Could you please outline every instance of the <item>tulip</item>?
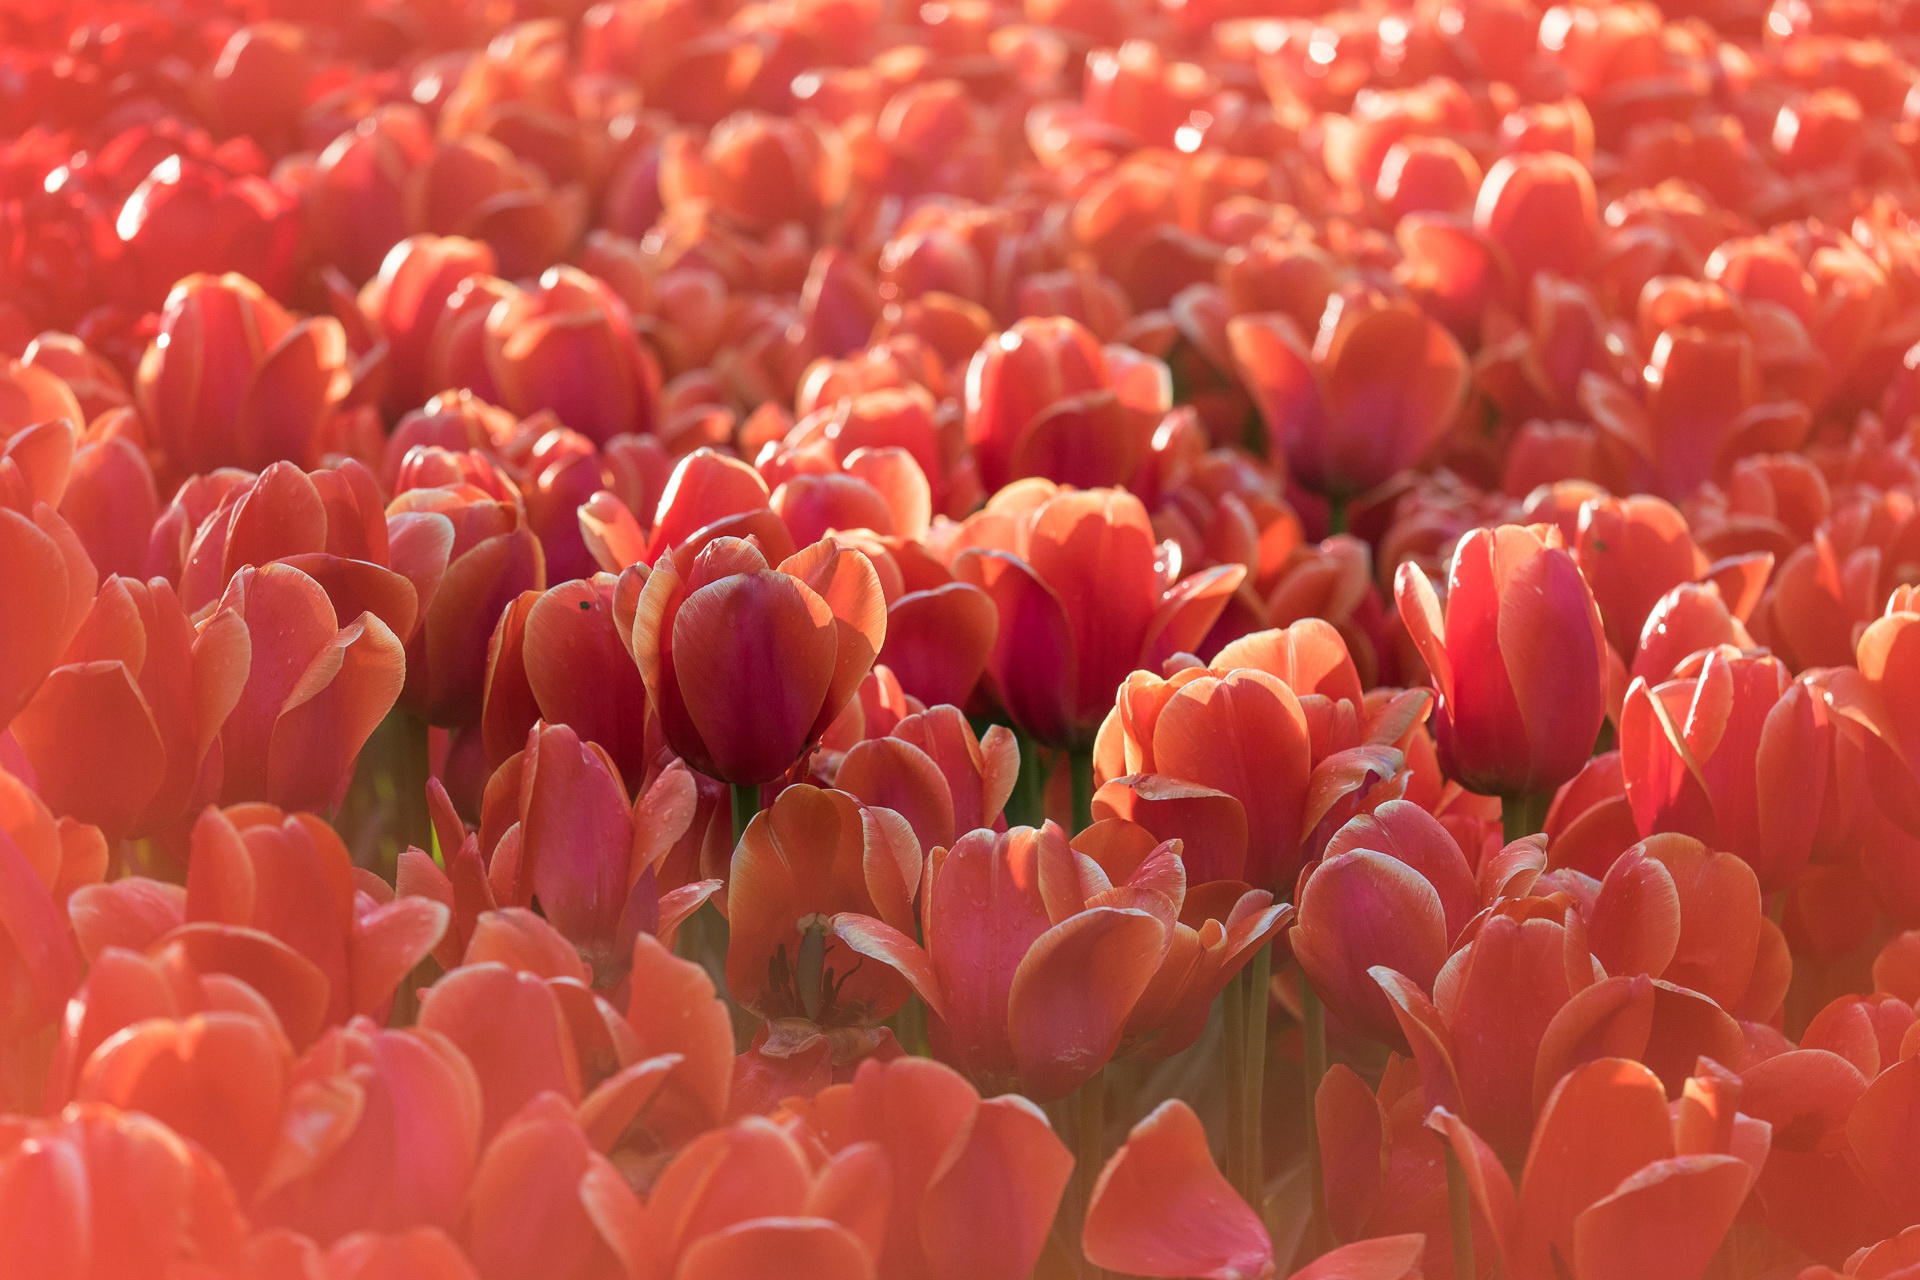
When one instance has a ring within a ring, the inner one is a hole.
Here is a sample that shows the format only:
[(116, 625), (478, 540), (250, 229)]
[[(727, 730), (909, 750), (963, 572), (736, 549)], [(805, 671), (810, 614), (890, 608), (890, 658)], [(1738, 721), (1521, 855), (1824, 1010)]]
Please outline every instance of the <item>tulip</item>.
[(274, 1172), (256, 1208), (256, 1221), (288, 1226), (327, 1244), (358, 1230), (393, 1231), (415, 1226), (457, 1227), (474, 1173), (482, 1108), (479, 1088), (470, 1064), (443, 1038), (428, 1032), (380, 1029), (364, 1018), (327, 1032), (297, 1063), (288, 1127), (323, 1138)]
[[(853, 696), (885, 640), (884, 596), (868, 558), (827, 538), (772, 566), (751, 543), (723, 536), (688, 556), (684, 551), (661, 557), (649, 572), (636, 565), (621, 584), (615, 610), (669, 744), (692, 768), (734, 785), (764, 784), (777, 779), (807, 754)], [(628, 614), (620, 599), (634, 600)]]
[(1198, 647), (1245, 573), (1239, 565), (1220, 566), (1171, 583), (1156, 561), (1153, 531), (1144, 508), (1131, 494), (1117, 490), (1072, 491), (1030, 481), (1005, 491), (965, 527), (972, 532), (954, 561), (955, 577), (984, 589), (998, 608), (999, 634), (987, 667), (999, 700), (1019, 727), (1045, 743), (1075, 747), (1088, 746), (1127, 673), (1138, 667), (1156, 669), (1167, 656)]
[(331, 317), (296, 318), (245, 277), (193, 275), (172, 288), (160, 317), (160, 336), (141, 357), (136, 390), (141, 413), (171, 466), (181, 473), (202, 472), (227, 464), (259, 469), (284, 458), (308, 467), (319, 461), (322, 433), (353, 383), (344, 329)]
[[(1069, 887), (1083, 875), (1061, 829), (1050, 823), (1040, 831), (1019, 827), (1004, 835), (975, 831), (931, 858), (920, 911), (925, 947), (885, 921), (854, 913), (834, 917), (831, 928), (854, 951), (898, 971), (928, 1005), (935, 1052), (987, 1087), (1017, 1082), (1028, 1095), (1045, 1101), (1064, 1096), (1098, 1072), (1117, 1050), (1129, 1016), (1161, 963), (1170, 939), (1165, 898), (1138, 906), (1109, 905)], [(1073, 877), (1043, 896), (1042, 867), (1048, 876)], [(1100, 975), (1091, 991), (1083, 986), (1090, 971)]]
[(221, 1167), (207, 1151), (183, 1140), (156, 1118), (91, 1104), (43, 1121), (12, 1117), (0, 1129), (0, 1244), (11, 1261), (33, 1275), (80, 1274), (81, 1259), (92, 1274), (151, 1275), (182, 1274), (195, 1266), (237, 1264), (246, 1228)]
[(690, 136), (670, 136), (661, 158), (660, 190), (669, 207), (687, 200), (704, 197), (729, 218), (750, 232), (767, 232), (786, 222), (812, 227), (827, 208), (839, 202), (843, 177), (836, 172), (836, 141), (831, 131), (792, 120), (743, 111), (717, 123), (698, 152)]
[(974, 357), (967, 376), (966, 427), (983, 482), (993, 488), (1030, 475), (1087, 488), (1125, 483), (1145, 458), (1153, 428), (1170, 405), (1170, 375), (1158, 361), (1124, 362), (1122, 348), (1103, 348), (1088, 330), (1070, 318), (1025, 318), (988, 342)]
[(0, 457), (0, 595), (8, 601), (9, 624), (0, 630), (0, 726), (12, 721), (68, 648), (87, 616), (99, 577), (77, 534), (48, 502), (34, 499), (11, 465), (18, 460), (10, 454)]
[(1742, 856), (1754, 867), (1764, 893), (1788, 886), (1798, 875), (1812, 852), (1833, 747), (1826, 709), (1810, 687), (1793, 681), (1778, 659), (1713, 649), (1682, 664), (1675, 678), (1654, 686), (1639, 678), (1629, 690), (1620, 721), (1621, 757), (1628, 799), (1641, 832), (1681, 831)]
[(458, 237), (422, 236), (401, 240), (385, 253), (376, 276), (362, 288), (358, 301), (363, 314), (389, 344), (389, 377), (385, 408), (393, 415), (417, 408), (430, 395), (445, 388), (429, 386), (432, 351), (458, 287), (470, 277), (491, 277), (495, 274), (496, 260), (486, 245)]
[(869, 1030), (901, 1008), (910, 992), (898, 974), (882, 965), (865, 971), (843, 940), (830, 932), (829, 920), (843, 912), (878, 918), (903, 934), (914, 927), (913, 901), (921, 878), (921, 846), (904, 817), (889, 809), (866, 806), (845, 793), (798, 784), (786, 788), (749, 823), (734, 854), (728, 884), (727, 983), (732, 998), (778, 1025), (798, 1019), (824, 1027), (853, 1026)]
[(584, 740), (604, 748), (630, 786), (638, 783), (649, 762), (647, 692), (615, 622), (616, 577), (603, 573), (562, 583), (545, 592), (525, 592), (502, 613), (489, 646), (481, 720), (489, 766), (496, 768), (525, 743), (526, 733), (536, 720), (569, 727)]
[[(63, 658), (13, 724), (13, 734), (33, 766), (39, 791), (59, 811), (99, 825), (118, 836), (166, 832), (213, 797), (223, 782), (219, 730), (240, 700), (250, 671), (252, 644), (246, 624), (233, 612), (217, 615), (196, 633), (175, 594), (162, 578), (149, 583), (109, 577)], [(86, 724), (85, 742), (75, 739), (73, 727)]]
[(688, 828), (695, 811), (695, 784), (684, 767), (668, 768), (632, 801), (606, 752), (563, 725), (536, 724), (527, 735), (525, 749), (505, 761), (488, 782), (477, 851), (491, 904), (526, 908), (536, 898), (547, 918), (581, 953), (604, 986), (617, 983), (638, 932), (668, 935), (719, 886), (711, 881), (661, 897), (654, 867)]
[(1387, 998), (1369, 974), (1374, 965), (1384, 963), (1428, 990), (1481, 901), (1472, 869), (1454, 839), (1436, 819), (1407, 801), (1389, 801), (1370, 815), (1355, 818), (1336, 833), (1321, 860), (1307, 872), (1299, 892), (1299, 915), (1290, 941), (1306, 978), (1341, 1022), (1366, 1036), (1400, 1048), (1405, 1045)]
[(252, 659), (239, 698), (220, 729), (223, 776), (220, 793), (223, 802), (258, 799), (293, 808), (332, 809), (344, 795), (357, 754), (399, 696), (405, 675), (404, 649), (395, 634), (372, 613), (364, 613), (343, 629), (321, 584), (295, 567), (276, 563), (237, 572), (215, 607), (215, 614), (237, 617), (249, 635)]
[(957, 707), (942, 705), (901, 718), (883, 737), (864, 738), (847, 750), (834, 776), (834, 786), (871, 806), (880, 806), (898, 813), (909, 823), (922, 849), (948, 847), (965, 832), (1003, 824), (1002, 811), (1016, 783), (1020, 760), (1015, 736), (1004, 726), (993, 726), (977, 737)]
[(515, 494), (501, 496), (468, 483), (401, 490), (388, 505), (389, 528), (406, 529), (409, 539), (446, 546), (444, 571), (425, 580), (419, 624), (407, 642), (403, 701), (408, 710), (431, 723), (452, 727), (472, 723), (482, 713), (489, 640), (499, 616), (521, 592), (542, 590), (546, 582), (544, 554)]
[(658, 365), (635, 337), (626, 307), (603, 282), (572, 267), (553, 267), (540, 277), (539, 287), (504, 300), (486, 317), (486, 362), (503, 406), (524, 417), (542, 409), (550, 410), (566, 425), (600, 443), (618, 433), (651, 431), (660, 390)]
[(326, 1024), (334, 1027), (357, 1015), (383, 1015), (401, 981), (433, 948), (448, 925), (448, 912), (439, 904), (412, 898), (379, 903), (355, 889), (348, 851), (332, 828), (312, 814), (287, 814), (268, 805), (246, 804), (223, 810), (209, 807), (194, 825), (183, 919), (253, 930), (279, 939), (308, 960), (327, 981)]
[[(1396, 576), (1396, 597), (1402, 618), (1430, 671), (1438, 699), (1433, 713), (1442, 768), (1472, 791), (1512, 798), (1515, 810), (1525, 810), (1519, 798), (1546, 792), (1572, 778), (1590, 756), (1607, 708), (1606, 640), (1594, 598), (1573, 559), (1556, 539), (1516, 525), (1476, 531), (1461, 541), (1453, 557), (1444, 614), (1425, 571), (1404, 563)], [(1510, 836), (1528, 833), (1513, 827)]]
[(1174, 1100), (1163, 1103), (1131, 1129), (1125, 1142), (1100, 1172), (1080, 1237), (1083, 1254), (1096, 1266), (1133, 1275), (1248, 1280), (1273, 1274), (1273, 1247), (1260, 1216), (1244, 1203), (1214, 1165), (1200, 1121), (1186, 1103)]
[(81, 979), (81, 960), (68, 924), (69, 898), (79, 887), (100, 880), (107, 870), (107, 851), (98, 831), (69, 820), (57, 820), (44, 803), (18, 779), (0, 769), (0, 875), (8, 910), (0, 922), (0, 975), (6, 978), (7, 999), (0, 1007), (0, 1034), (9, 1044), (50, 1024)]
[(905, 1057), (888, 1062), (862, 1061), (851, 1082), (833, 1085), (812, 1099), (789, 1105), (842, 1160), (864, 1149), (883, 1152), (892, 1181), (867, 1203), (886, 1206), (882, 1246), (876, 1251), (883, 1275), (915, 1275), (937, 1280), (1023, 1280), (1038, 1262), (1071, 1171), (1072, 1156), (1031, 1102), (1012, 1093), (984, 1099), (952, 1068), (930, 1059)]
[(1375, 305), (1339, 299), (1328, 304), (1316, 337), (1309, 339), (1284, 314), (1262, 313), (1236, 317), (1227, 325), (1233, 361), (1259, 409), (1275, 451), (1284, 455), (1301, 484), (1339, 501), (1373, 488), (1421, 458), (1450, 426), (1467, 384), (1467, 361), (1454, 338), (1408, 303)]
[(1561, 1275), (1586, 1280), (1662, 1275), (1677, 1277), (1703, 1275), (1769, 1155), (1769, 1125), (1737, 1110), (1747, 1093), (1731, 1073), (1706, 1062), (1670, 1113), (1666, 1091), (1648, 1069), (1626, 1059), (1602, 1057), (1572, 1071), (1556, 1085), (1537, 1122), (1516, 1192), (1512, 1178), (1470, 1128), (1443, 1108), (1429, 1121), (1446, 1137), (1484, 1221), (1493, 1224), (1502, 1265), (1515, 1280), (1550, 1280)]
[(160, 515), (160, 502), (151, 466), (138, 444), (127, 436), (115, 435), (85, 443), (76, 450), (68, 485), (59, 509), (101, 574), (139, 577), (145, 572), (153, 528)]

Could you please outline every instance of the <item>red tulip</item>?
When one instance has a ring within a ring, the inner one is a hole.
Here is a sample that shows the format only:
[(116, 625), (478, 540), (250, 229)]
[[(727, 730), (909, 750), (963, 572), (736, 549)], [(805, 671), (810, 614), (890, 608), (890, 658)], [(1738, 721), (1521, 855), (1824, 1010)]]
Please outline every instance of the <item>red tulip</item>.
[(214, 611), (239, 618), (250, 638), (251, 663), (239, 700), (221, 728), (222, 800), (262, 799), (289, 807), (333, 808), (345, 792), (357, 753), (393, 705), (404, 681), (404, 650), (392, 631), (372, 613), (364, 613), (343, 629), (321, 585), (295, 567), (277, 563), (236, 573)]
[(829, 129), (789, 119), (744, 112), (719, 121), (700, 149), (690, 136), (670, 136), (661, 158), (660, 190), (668, 206), (703, 197), (746, 230), (764, 233), (786, 222), (812, 228), (826, 210), (840, 201), (845, 176), (837, 171), (835, 149), (839, 141)]
[(10, 1116), (0, 1128), (0, 1244), (11, 1263), (34, 1275), (183, 1275), (208, 1264), (229, 1265), (238, 1261), (246, 1228), (232, 1190), (213, 1157), (148, 1116), (98, 1105), (74, 1107), (57, 1118), (38, 1120)]
[[(434, 144), (431, 124), (417, 106), (396, 103), (382, 105), (327, 144), (315, 164), (308, 196), (310, 216), (309, 233), (320, 256), (356, 284), (387, 274), (384, 261), (408, 232), (407, 179), (431, 159)], [(490, 259), (483, 273), (493, 274)]]
[[(920, 916), (926, 947), (882, 920), (856, 914), (836, 916), (831, 927), (855, 951), (900, 972), (932, 1011), (935, 1051), (981, 1083), (1019, 1083), (1029, 1095), (1048, 1100), (1066, 1095), (1104, 1065), (1118, 1047), (1129, 1016), (1166, 955), (1175, 907), (1159, 894), (1124, 895), (1108, 906), (1097, 893), (1073, 887), (1084, 875), (1061, 830), (1050, 823), (1042, 831), (1019, 827), (1004, 835), (975, 831), (930, 859)], [(1068, 878), (1043, 893), (1042, 876)], [(1090, 991), (1085, 985), (1089, 972), (1100, 975)]]
[(486, 319), (486, 360), (502, 405), (523, 416), (548, 408), (567, 426), (599, 442), (623, 432), (652, 431), (661, 382), (657, 364), (634, 336), (626, 307), (602, 281), (572, 267), (553, 267), (540, 277), (539, 288), (517, 294), (498, 305)]
[(1675, 678), (1652, 687), (1643, 679), (1633, 682), (1620, 719), (1620, 741), (1627, 796), (1642, 834), (1679, 830), (1743, 857), (1754, 867), (1765, 893), (1786, 887), (1799, 875), (1812, 850), (1833, 747), (1826, 709), (1809, 686), (1793, 682), (1781, 662), (1769, 656), (1744, 656), (1716, 647), (1683, 663)]
[[(389, 527), (407, 538), (409, 546), (445, 548), (444, 572), (423, 574), (420, 621), (408, 642), (403, 699), (407, 708), (431, 723), (453, 726), (471, 723), (481, 716), (490, 637), (499, 618), (521, 592), (542, 590), (546, 582), (544, 553), (515, 494), (502, 496), (471, 484), (457, 483), (436, 487), (403, 489), (388, 506)], [(436, 568), (437, 557), (421, 559)]]
[(575, 945), (604, 984), (617, 983), (637, 932), (668, 935), (719, 886), (708, 880), (662, 898), (654, 868), (693, 821), (695, 801), (693, 780), (684, 768), (669, 768), (632, 800), (606, 753), (564, 725), (536, 724), (527, 735), (525, 749), (505, 761), (487, 784), (478, 851), (492, 903), (524, 908), (537, 898), (547, 919)]
[(727, 911), (730, 928), (727, 962), (728, 990), (733, 999), (773, 1022), (801, 1019), (825, 1027), (851, 1026), (869, 1030), (898, 1010), (910, 993), (902, 977), (884, 966), (866, 967), (831, 930), (830, 919), (842, 911), (877, 918), (902, 933), (914, 928), (914, 901), (921, 877), (921, 846), (904, 817), (889, 809), (866, 806), (847, 793), (798, 784), (786, 788), (747, 827), (734, 854), (728, 884)]
[(1137, 668), (1157, 669), (1166, 656), (1198, 647), (1245, 573), (1239, 565), (1220, 566), (1174, 582), (1156, 555), (1154, 534), (1143, 505), (1121, 490), (1072, 491), (1033, 481), (1004, 491), (963, 528), (961, 548), (953, 563), (956, 578), (978, 586), (994, 599), (1000, 621), (999, 635), (987, 667), (1000, 701), (1018, 726), (1049, 745), (1089, 744), (1127, 673)]
[[(21, 438), (16, 437), (0, 460), (0, 597), (8, 601), (9, 624), (0, 630), (0, 726), (12, 721), (56, 664), (83, 624), (97, 587), (98, 574), (78, 536), (47, 500), (34, 494), (32, 477), (21, 465)], [(64, 466), (58, 466), (60, 484), (64, 484)]]
[(1438, 697), (1434, 718), (1442, 768), (1469, 788), (1482, 793), (1517, 796), (1555, 788), (1575, 775), (1590, 755), (1607, 707), (1606, 642), (1593, 596), (1574, 561), (1555, 538), (1515, 525), (1474, 531), (1457, 546), (1449, 576), (1445, 614), (1425, 573), (1417, 565), (1403, 564), (1395, 581), (1401, 615), (1429, 668)]
[(81, 962), (68, 921), (69, 898), (78, 887), (101, 880), (107, 869), (107, 850), (97, 830), (68, 820), (58, 820), (31, 790), (11, 775), (0, 769), (0, 893), (8, 907), (0, 922), (0, 975), (6, 978), (7, 999), (0, 1006), (0, 1037), (11, 1043), (50, 1024), (82, 978)]
[(1289, 317), (1271, 312), (1237, 316), (1227, 326), (1234, 362), (1260, 410), (1275, 451), (1284, 454), (1295, 477), (1314, 491), (1344, 498), (1372, 488), (1421, 458), (1451, 424), (1467, 385), (1467, 361), (1453, 337), (1409, 304), (1373, 304), (1341, 298), (1328, 304), (1316, 338), (1302, 333)]
[(989, 341), (974, 357), (967, 377), (966, 424), (982, 480), (991, 488), (1031, 475), (1086, 488), (1126, 483), (1147, 455), (1150, 433), (1171, 404), (1170, 375), (1158, 360), (1124, 359), (1123, 348), (1103, 348), (1091, 332), (1070, 318), (1025, 318)]
[(1737, 1109), (1745, 1096), (1737, 1078), (1708, 1062), (1671, 1111), (1660, 1081), (1637, 1062), (1604, 1057), (1573, 1070), (1557, 1084), (1538, 1120), (1518, 1186), (1468, 1126), (1443, 1110), (1432, 1119), (1467, 1171), (1466, 1180), (1483, 1219), (1494, 1226), (1502, 1264), (1515, 1280), (1610, 1280), (1646, 1276), (1686, 1277), (1704, 1273), (1768, 1157), (1769, 1127)]
[(892, 1178), (862, 1206), (870, 1216), (885, 1206), (882, 1242), (876, 1252), (882, 1275), (941, 1280), (1023, 1280), (1039, 1259), (1071, 1171), (1071, 1155), (1040, 1113), (1027, 1099), (1010, 1094), (984, 1099), (954, 1070), (931, 1059), (904, 1057), (885, 1062), (869, 1059), (860, 1065), (851, 1083), (832, 1085), (810, 1100), (790, 1103), (826, 1147), (844, 1161), (864, 1150), (883, 1153)]
[(348, 852), (333, 829), (312, 814), (287, 814), (268, 805), (246, 804), (223, 811), (209, 807), (194, 825), (184, 915), (186, 922), (236, 926), (276, 937), (307, 959), (327, 981), (326, 1023), (335, 1026), (356, 1015), (383, 1015), (400, 981), (432, 950), (447, 926), (448, 912), (438, 904), (414, 898), (377, 902), (356, 888)]
[[(109, 577), (63, 659), (13, 724), (14, 736), (34, 767), (38, 788), (55, 808), (123, 836), (166, 832), (219, 793), (223, 774), (219, 731), (239, 700), (249, 673), (252, 645), (246, 625), (233, 613), (220, 614), (196, 632), (173, 592), (161, 578), (148, 583)], [(88, 725), (84, 739), (75, 737), (74, 725)]]
[(661, 557), (649, 572), (637, 566), (627, 574), (637, 582), (630, 614), (618, 613), (669, 745), (695, 769), (730, 783), (763, 784), (781, 776), (808, 752), (853, 696), (885, 640), (884, 597), (871, 563), (861, 554), (826, 538), (771, 567), (752, 543), (724, 536), (687, 555), (685, 550)]
[(319, 462), (322, 434), (353, 382), (344, 330), (332, 317), (296, 318), (245, 277), (194, 275), (172, 288), (160, 320), (161, 339), (149, 346), (140, 363), (136, 388), (141, 412), (170, 465), (182, 473), (207, 471), (226, 464), (259, 469), (284, 458), (308, 467)]

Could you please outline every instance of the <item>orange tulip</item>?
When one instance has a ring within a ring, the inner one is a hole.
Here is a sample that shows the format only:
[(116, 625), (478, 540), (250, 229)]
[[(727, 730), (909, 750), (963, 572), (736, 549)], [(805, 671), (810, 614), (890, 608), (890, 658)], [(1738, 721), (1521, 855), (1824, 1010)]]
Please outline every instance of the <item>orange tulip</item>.
[(81, 539), (55, 508), (65, 488), (73, 446), (72, 429), (63, 423), (49, 423), (10, 438), (0, 450), (0, 594), (9, 601), (9, 624), (0, 630), (0, 726), (12, 720), (57, 662), (86, 618), (99, 578)]
[(670, 746), (694, 768), (731, 784), (763, 784), (777, 779), (807, 754), (853, 696), (885, 640), (885, 600), (870, 560), (828, 537), (771, 567), (752, 543), (724, 536), (689, 554), (662, 555), (649, 572), (639, 565), (627, 571), (616, 599), (616, 612)]
[(1594, 598), (1574, 561), (1555, 536), (1512, 525), (1470, 533), (1455, 549), (1444, 614), (1427, 575), (1417, 565), (1402, 564), (1395, 582), (1400, 613), (1429, 668), (1438, 697), (1434, 715), (1441, 764), (1449, 776), (1480, 793), (1519, 796), (1551, 789), (1573, 777), (1591, 754), (1607, 708), (1606, 640)]
[(944, 704), (902, 718), (881, 737), (864, 738), (846, 751), (833, 778), (835, 787), (871, 806), (882, 806), (906, 818), (923, 849), (947, 847), (967, 831), (998, 826), (1019, 772), (1019, 748), (1010, 730), (994, 725), (978, 738), (959, 709)]
[(68, 820), (57, 820), (35, 794), (13, 776), (0, 769), (0, 898), (8, 908), (0, 920), (0, 974), (6, 977), (7, 1000), (0, 1006), (0, 1038), (10, 1043), (51, 1023), (82, 978), (80, 959), (68, 921), (69, 898), (77, 888), (102, 879), (107, 867), (107, 850), (97, 830)]

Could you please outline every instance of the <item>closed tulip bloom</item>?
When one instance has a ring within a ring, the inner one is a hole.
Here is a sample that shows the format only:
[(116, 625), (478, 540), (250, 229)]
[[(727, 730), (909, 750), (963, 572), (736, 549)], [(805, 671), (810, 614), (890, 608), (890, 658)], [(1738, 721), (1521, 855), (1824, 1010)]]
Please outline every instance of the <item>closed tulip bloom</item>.
[(308, 467), (319, 461), (322, 431), (353, 384), (345, 333), (339, 322), (328, 316), (300, 318), (282, 308), (245, 277), (195, 275), (173, 287), (160, 318), (160, 336), (141, 359), (136, 388), (141, 413), (169, 464), (179, 472), (203, 472), (227, 464), (259, 469), (284, 458)]
[(445, 546), (445, 571), (423, 577), (419, 623), (407, 643), (405, 707), (430, 722), (450, 727), (469, 724), (481, 716), (491, 634), (501, 615), (522, 592), (543, 590), (547, 581), (544, 554), (516, 494), (498, 494), (471, 484), (459, 483), (405, 490), (395, 495), (387, 509), (390, 528), (407, 530), (408, 540)]
[(660, 375), (656, 361), (635, 336), (625, 304), (600, 280), (575, 268), (560, 266), (543, 273), (537, 288), (519, 293), (497, 305), (486, 320), (486, 360), (503, 405), (523, 417), (543, 409), (551, 410), (563, 424), (599, 442), (623, 432), (644, 433), (652, 430), (660, 391)]
[(1442, 769), (1470, 789), (1485, 794), (1520, 796), (1549, 790), (1574, 777), (1590, 756), (1607, 708), (1606, 640), (1594, 598), (1573, 559), (1554, 535), (1510, 525), (1472, 531), (1455, 550), (1444, 611), (1425, 572), (1411, 562), (1400, 566), (1395, 594), (1403, 620), (1430, 671), (1438, 699), (1433, 713)]
[[(1006, 834), (976, 831), (931, 856), (920, 910), (924, 948), (894, 926), (862, 914), (835, 917), (833, 930), (852, 950), (899, 971), (930, 1008), (935, 1051), (984, 1087), (1013, 1084), (1042, 1101), (1064, 1096), (1104, 1066), (1118, 1047), (1129, 1016), (1164, 958), (1174, 915), (1171, 900), (1140, 885), (1107, 886), (1104, 873), (1068, 847), (1064, 833), (1050, 822), (1043, 829), (1017, 828)], [(1091, 990), (1085, 986), (1089, 972), (1100, 975)]]
[(364, 613), (343, 628), (321, 584), (295, 567), (278, 563), (242, 569), (229, 584), (214, 612), (237, 616), (248, 632), (252, 654), (244, 689), (220, 730), (224, 768), (220, 794), (224, 801), (264, 800), (291, 808), (332, 809), (346, 790), (358, 752), (396, 701), (405, 679), (404, 649), (396, 635), (372, 613)]
[(1122, 682), (1135, 668), (1157, 669), (1167, 656), (1199, 647), (1246, 571), (1242, 565), (1221, 565), (1173, 582), (1157, 551), (1154, 533), (1143, 504), (1125, 490), (1058, 490), (1043, 481), (1031, 481), (1004, 491), (962, 530), (966, 543), (954, 560), (955, 577), (984, 589), (998, 609), (999, 633), (987, 666), (996, 694), (1016, 724), (1045, 743), (1060, 745), (1090, 745)]
[(1674, 678), (1653, 686), (1639, 678), (1629, 690), (1620, 720), (1621, 759), (1628, 798), (1641, 833), (1676, 830), (1748, 860), (1766, 892), (1787, 887), (1805, 866), (1813, 848), (1833, 749), (1827, 709), (1812, 688), (1795, 681), (1776, 658), (1715, 648), (1684, 662)]
[(1313, 988), (1347, 1027), (1390, 1045), (1405, 1045), (1391, 1006), (1368, 970), (1385, 963), (1428, 990), (1480, 902), (1472, 868), (1448, 830), (1423, 809), (1405, 801), (1391, 801), (1345, 825), (1329, 843), (1323, 858), (1308, 871), (1300, 890), (1298, 918), (1291, 939), (1292, 948)]
[(377, 275), (362, 288), (358, 300), (361, 312), (389, 344), (389, 379), (385, 407), (394, 415), (418, 408), (428, 397), (445, 388), (427, 386), (432, 348), (442, 320), (458, 287), (469, 278), (495, 275), (495, 257), (486, 244), (462, 238), (421, 235), (404, 239), (385, 252)]
[(67, 488), (61, 499), (60, 510), (102, 575), (115, 574), (137, 578), (145, 572), (151, 533), (160, 513), (160, 500), (151, 466), (139, 444), (125, 435), (114, 435), (84, 443), (76, 450)]
[(1124, 484), (1146, 458), (1150, 434), (1171, 403), (1170, 376), (1159, 360), (1123, 364), (1119, 348), (1105, 348), (1081, 323), (1064, 317), (1029, 317), (993, 338), (973, 357), (966, 383), (966, 426), (983, 483), (993, 488), (1030, 475), (1083, 487)]
[(1469, 366), (1458, 344), (1444, 328), (1407, 302), (1384, 304), (1342, 298), (1329, 303), (1316, 335), (1303, 333), (1289, 316), (1271, 312), (1234, 317), (1227, 327), (1234, 363), (1259, 409), (1275, 451), (1284, 455), (1294, 476), (1309, 489), (1339, 498), (1369, 490), (1420, 459), (1451, 425), (1467, 386)]
[(745, 111), (719, 121), (700, 148), (691, 137), (671, 136), (662, 154), (660, 190), (668, 205), (705, 197), (723, 214), (751, 232), (765, 233), (786, 222), (812, 227), (827, 207), (839, 200), (845, 180), (836, 151), (839, 140), (828, 131), (801, 121)]
[(775, 780), (806, 755), (853, 697), (885, 640), (885, 599), (872, 564), (864, 555), (827, 538), (772, 566), (752, 542), (720, 537), (692, 554), (663, 555), (648, 572), (637, 566), (627, 573), (644, 576), (627, 627), (628, 646), (640, 670), (669, 746), (695, 769), (731, 784), (763, 784)]

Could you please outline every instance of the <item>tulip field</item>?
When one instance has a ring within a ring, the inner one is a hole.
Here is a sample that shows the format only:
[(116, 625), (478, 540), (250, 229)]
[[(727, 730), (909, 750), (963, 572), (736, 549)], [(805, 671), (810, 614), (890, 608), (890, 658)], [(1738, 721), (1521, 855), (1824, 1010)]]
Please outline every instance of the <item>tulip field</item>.
[(1920, 1280), (1920, 0), (0, 0), (0, 1280)]

